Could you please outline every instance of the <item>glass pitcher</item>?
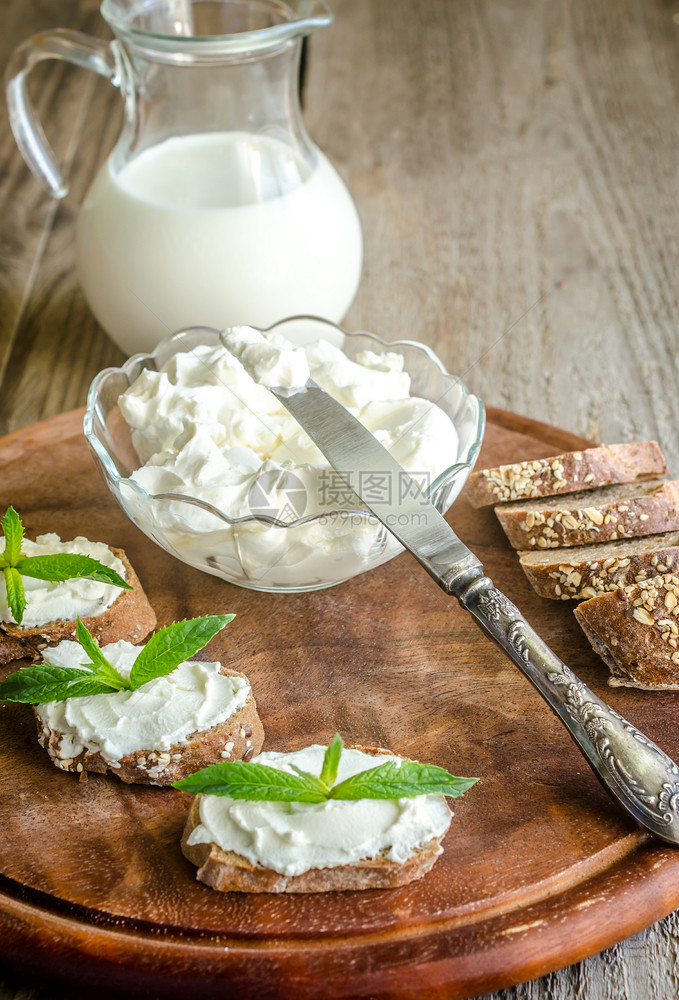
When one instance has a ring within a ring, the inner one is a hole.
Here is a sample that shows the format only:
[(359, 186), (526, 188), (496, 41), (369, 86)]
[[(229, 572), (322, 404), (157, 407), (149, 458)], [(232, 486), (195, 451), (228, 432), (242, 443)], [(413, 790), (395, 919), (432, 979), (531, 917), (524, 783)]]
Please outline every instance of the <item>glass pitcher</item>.
[(62, 28), (35, 36), (16, 51), (8, 72), (8, 104), (15, 138), (31, 170), (56, 198), (68, 193), (26, 91), (25, 76), (37, 61), (56, 57), (96, 71), (122, 90), (126, 115), (120, 138), (89, 189), (77, 219), (77, 270), (82, 287), (94, 314), (115, 342), (127, 353), (147, 351), (171, 331), (190, 326), (270, 325), (287, 316), (309, 312), (338, 322), (345, 314), (359, 285), (362, 257), (361, 229), (354, 203), (335, 170), (306, 134), (298, 97), (298, 71), (302, 37), (333, 20), (328, 8), (318, 0), (105, 0), (100, 11), (116, 36), (110, 43)]

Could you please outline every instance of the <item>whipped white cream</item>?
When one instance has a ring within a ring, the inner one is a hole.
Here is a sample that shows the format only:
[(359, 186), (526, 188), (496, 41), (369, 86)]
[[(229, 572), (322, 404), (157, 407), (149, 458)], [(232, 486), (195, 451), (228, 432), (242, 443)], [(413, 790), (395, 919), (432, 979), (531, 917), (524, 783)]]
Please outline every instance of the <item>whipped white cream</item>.
[[(22, 623), (23, 627), (37, 627), (58, 621), (73, 621), (78, 616), (84, 618), (98, 615), (112, 605), (123, 591), (119, 587), (92, 580), (77, 578), (58, 583), (22, 577), (27, 602)], [(124, 579), (126, 575), (125, 567), (106, 544), (99, 542), (92, 542), (81, 536), (64, 543), (56, 533), (48, 533), (38, 536), (34, 542), (26, 538), (22, 542), (22, 553), (27, 557), (50, 555), (62, 553), (88, 555), (114, 570)], [(0, 620), (4, 622), (15, 622), (8, 605), (4, 576), (0, 574)], [(1, 547), (4, 553), (4, 540)]]
[[(226, 851), (233, 851), (247, 858), (251, 863), (271, 869), (283, 875), (298, 875), (308, 870), (330, 868), (380, 856), (396, 863), (404, 863), (420, 848), (447, 831), (453, 814), (442, 795), (427, 795), (395, 800), (330, 800), (320, 803), (252, 802), (203, 794), (200, 799), (200, 821), (187, 840), (189, 844), (214, 843)], [(285, 771), (292, 771), (292, 765), (319, 775), (326, 747), (313, 745), (295, 753), (264, 752), (252, 760)], [(390, 755), (368, 755), (359, 750), (345, 749), (341, 756), (337, 780), (341, 781), (357, 773), (400, 758)]]
[[(132, 429), (132, 440), (143, 465), (130, 477), (152, 494), (175, 493), (200, 498), (234, 518), (248, 518), (266, 512), (287, 523), (326, 511), (363, 509), (360, 502), (335, 473), (306, 434), (263, 384), (303, 384), (310, 375), (354, 414), (419, 482), (429, 483), (457, 461), (458, 439), (453, 423), (444, 411), (426, 399), (410, 396), (410, 376), (403, 370), (404, 358), (397, 353), (364, 351), (354, 361), (326, 340), (298, 348), (280, 336), (238, 326), (225, 337), (228, 348), (204, 345), (174, 356), (160, 371), (144, 370), (119, 400), (120, 410)], [(154, 523), (132, 489), (123, 485), (126, 502), (140, 525), (157, 535), (158, 527), (179, 557), (200, 568), (226, 571), (231, 578), (244, 577), (259, 586), (300, 586), (337, 581), (360, 571), (381, 546), (382, 562), (400, 550), (397, 542), (366, 516), (330, 516), (286, 530), (259, 522), (231, 526), (203, 509), (169, 501), (156, 507)]]
[[(99, 753), (114, 768), (123, 756), (140, 751), (166, 751), (176, 744), (182, 744), (194, 733), (204, 731), (225, 721), (247, 702), (251, 689), (245, 678), (221, 675), (219, 662), (185, 661), (167, 676), (155, 678), (134, 691), (128, 690), (69, 699), (35, 706), (39, 719), (53, 730), (63, 735), (56, 750), (60, 759), (73, 758), (82, 752)], [(61, 667), (76, 668), (88, 663), (88, 658), (78, 642), (62, 641), (44, 655), (48, 662)], [(144, 647), (121, 641), (103, 646), (104, 655), (123, 676), (128, 677), (134, 661)]]
[(248, 373), (255, 382), (266, 387), (279, 386), (301, 386), (310, 378), (310, 368), (304, 348), (292, 345), (287, 339), (276, 333), (265, 334), (261, 331), (252, 327), (240, 326), (231, 329), (229, 333), (224, 336), (223, 341), (228, 350), (239, 359)]

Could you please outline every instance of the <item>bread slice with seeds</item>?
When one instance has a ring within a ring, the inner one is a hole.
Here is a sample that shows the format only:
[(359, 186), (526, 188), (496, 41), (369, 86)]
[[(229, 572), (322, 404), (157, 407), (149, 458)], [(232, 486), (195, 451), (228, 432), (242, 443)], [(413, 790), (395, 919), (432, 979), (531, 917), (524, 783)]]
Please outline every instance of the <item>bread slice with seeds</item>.
[[(79, 773), (87, 771), (103, 774), (109, 771), (126, 783), (166, 786), (211, 764), (225, 760), (248, 760), (262, 749), (264, 732), (251, 689), (246, 704), (225, 721), (206, 730), (192, 733), (183, 740), (164, 749), (145, 748), (125, 755), (114, 765), (108, 762), (100, 752), (91, 752), (85, 749), (73, 757), (64, 756), (64, 734), (49, 727), (41, 717), (36, 705), (35, 710), (39, 743), (48, 753), (56, 767), (60, 770)], [(225, 676), (245, 678), (244, 674), (222, 667), (220, 672)]]
[(381, 856), (331, 868), (311, 869), (299, 875), (283, 875), (271, 869), (255, 865), (246, 858), (232, 851), (224, 851), (215, 844), (202, 844), (188, 845), (187, 840), (194, 828), (200, 824), (200, 803), (198, 795), (192, 803), (181, 845), (182, 853), (198, 868), (197, 879), (219, 891), (232, 891), (254, 893), (300, 893), (393, 888), (420, 878), (430, 870), (440, 853), (440, 839), (430, 840), (404, 862), (398, 863)]
[[(233, 891), (253, 893), (300, 893), (393, 888), (410, 882), (421, 877), (429, 871), (442, 851), (441, 844), (453, 814), (445, 801), (443, 807), (449, 815), (445, 829), (416, 846), (404, 860), (396, 861), (386, 856), (386, 849), (375, 856), (362, 858), (351, 862), (318, 868), (311, 867), (297, 874), (286, 874), (250, 860), (242, 854), (212, 842), (189, 843), (193, 831), (202, 826), (201, 813), (201, 801), (215, 797), (207, 795), (196, 795), (191, 805), (181, 843), (181, 851), (198, 869), (196, 876), (198, 880), (219, 891)], [(387, 750), (369, 747), (353, 747), (372, 757), (392, 753)], [(257, 829), (262, 841), (266, 842), (266, 828), (260, 816), (257, 822)], [(358, 802), (342, 802), (342, 808), (353, 808)], [(220, 804), (228, 805), (232, 800), (220, 798)], [(315, 820), (318, 803), (314, 803), (312, 813)], [(241, 824), (241, 832), (248, 828), (244, 820)], [(280, 806), (284, 804), (276, 802), (271, 805)]]
[[(264, 736), (251, 686), (245, 675), (216, 661), (191, 658), (176, 665), (170, 672), (155, 676), (136, 688), (124, 688), (34, 705), (39, 741), (58, 769), (71, 772), (111, 772), (127, 783), (167, 785), (210, 764), (225, 760), (247, 760), (261, 751)], [(140, 653), (145, 647), (122, 641), (101, 647), (103, 655), (122, 678), (129, 678)], [(80, 668), (85, 655), (79, 642), (65, 641), (48, 651), (49, 664), (64, 671)]]
[(532, 587), (539, 596), (557, 600), (584, 600), (625, 587), (662, 573), (679, 573), (679, 530), (635, 539), (562, 549), (519, 552), (520, 564)]
[(575, 546), (679, 530), (679, 480), (656, 480), (637, 483), (620, 484), (570, 494), (558, 499), (553, 498), (505, 504), (496, 507), (496, 514), (511, 545), (520, 550), (533, 548), (542, 549)]
[(466, 488), (466, 495), (473, 506), (479, 507), (520, 500), (557, 495), (592, 489), (607, 485), (632, 482), (664, 475), (667, 471), (666, 463), (658, 444), (653, 441), (598, 446), (547, 458), (531, 460), (481, 470), (470, 475)]
[[(83, 618), (84, 624), (100, 644), (116, 642), (123, 639), (135, 643), (143, 641), (156, 626), (156, 616), (135, 572), (123, 550), (109, 545), (110, 550), (124, 565), (124, 579), (135, 589), (131, 590), (120, 590), (112, 604), (96, 615)], [(58, 620), (35, 626), (21, 626), (11, 622), (0, 622), (0, 666), (20, 659), (37, 660), (45, 649), (53, 646), (66, 639), (75, 639), (77, 621), (73, 620)]]
[(652, 690), (679, 689), (679, 575), (667, 573), (659, 575), (631, 586), (598, 596), (575, 607), (576, 618), (592, 646), (612, 671), (608, 684)]

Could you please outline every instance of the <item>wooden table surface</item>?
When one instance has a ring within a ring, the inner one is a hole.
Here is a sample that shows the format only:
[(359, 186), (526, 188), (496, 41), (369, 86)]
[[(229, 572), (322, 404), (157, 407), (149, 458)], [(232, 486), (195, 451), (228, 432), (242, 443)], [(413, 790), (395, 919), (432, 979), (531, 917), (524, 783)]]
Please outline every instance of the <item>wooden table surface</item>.
[[(661, 442), (673, 471), (679, 470), (678, 283), (679, 255), (679, 5), (659, 0), (439, 0), (334, 0), (335, 24), (314, 36), (309, 47), (305, 88), (306, 126), (349, 183), (365, 228), (365, 262), (361, 290), (344, 324), (350, 329), (367, 328), (388, 339), (409, 338), (426, 342), (488, 402), (607, 442), (654, 436)], [(123, 358), (89, 314), (74, 275), (74, 222), (84, 191), (118, 135), (121, 118), (120, 95), (101, 78), (53, 62), (35, 69), (32, 91), (72, 190), (64, 202), (51, 202), (29, 173), (13, 143), (5, 113), (0, 114), (0, 434), (80, 405), (96, 371)], [(640, 935), (569, 969), (495, 995), (493, 1000), (619, 1000), (676, 998), (679, 924), (675, 914)], [(4, 0), (0, 12), (0, 60), (5, 65), (14, 46), (37, 30), (61, 26), (107, 35), (95, 0)], [(32, 990), (29, 969), (24, 980), (6, 978), (0, 986), (0, 1000), (30, 996), (44, 1000), (54, 993)]]

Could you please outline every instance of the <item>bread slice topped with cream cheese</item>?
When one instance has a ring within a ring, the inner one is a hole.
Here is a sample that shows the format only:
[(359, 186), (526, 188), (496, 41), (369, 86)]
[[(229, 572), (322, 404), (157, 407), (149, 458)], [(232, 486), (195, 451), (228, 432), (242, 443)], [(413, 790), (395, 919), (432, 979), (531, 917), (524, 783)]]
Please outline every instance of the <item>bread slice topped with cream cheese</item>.
[(0, 558), (0, 665), (21, 659), (35, 660), (47, 648), (65, 639), (75, 639), (77, 618), (81, 619), (99, 642), (110, 643), (123, 639), (139, 643), (156, 626), (156, 616), (124, 551), (80, 536), (70, 541), (62, 541), (55, 533), (41, 534), (33, 541), (23, 537), (23, 526), (17, 513), (10, 506), (0, 523), (4, 536), (4, 546)]
[(445, 796), (461, 796), (477, 779), (456, 777), (436, 766), (405, 760), (383, 749), (355, 747), (347, 750), (337, 735), (328, 747), (313, 745), (292, 753), (265, 752), (249, 763), (218, 764), (175, 784), (176, 788), (197, 793), (189, 813), (181, 845), (183, 853), (198, 868), (197, 879), (220, 891), (299, 893), (396, 887), (419, 878), (431, 869), (442, 850), (441, 844), (453, 817)]
[(78, 642), (64, 641), (45, 653), (46, 662), (16, 671), (0, 685), (0, 699), (34, 704), (39, 740), (59, 770), (75, 772), (111, 772), (127, 783), (167, 785), (217, 760), (247, 759), (260, 751), (264, 737), (250, 683), (243, 673), (223, 667), (220, 663), (192, 659), (234, 615), (208, 616), (161, 628), (145, 645), (135, 646), (125, 640), (99, 647), (81, 621), (77, 623)]

